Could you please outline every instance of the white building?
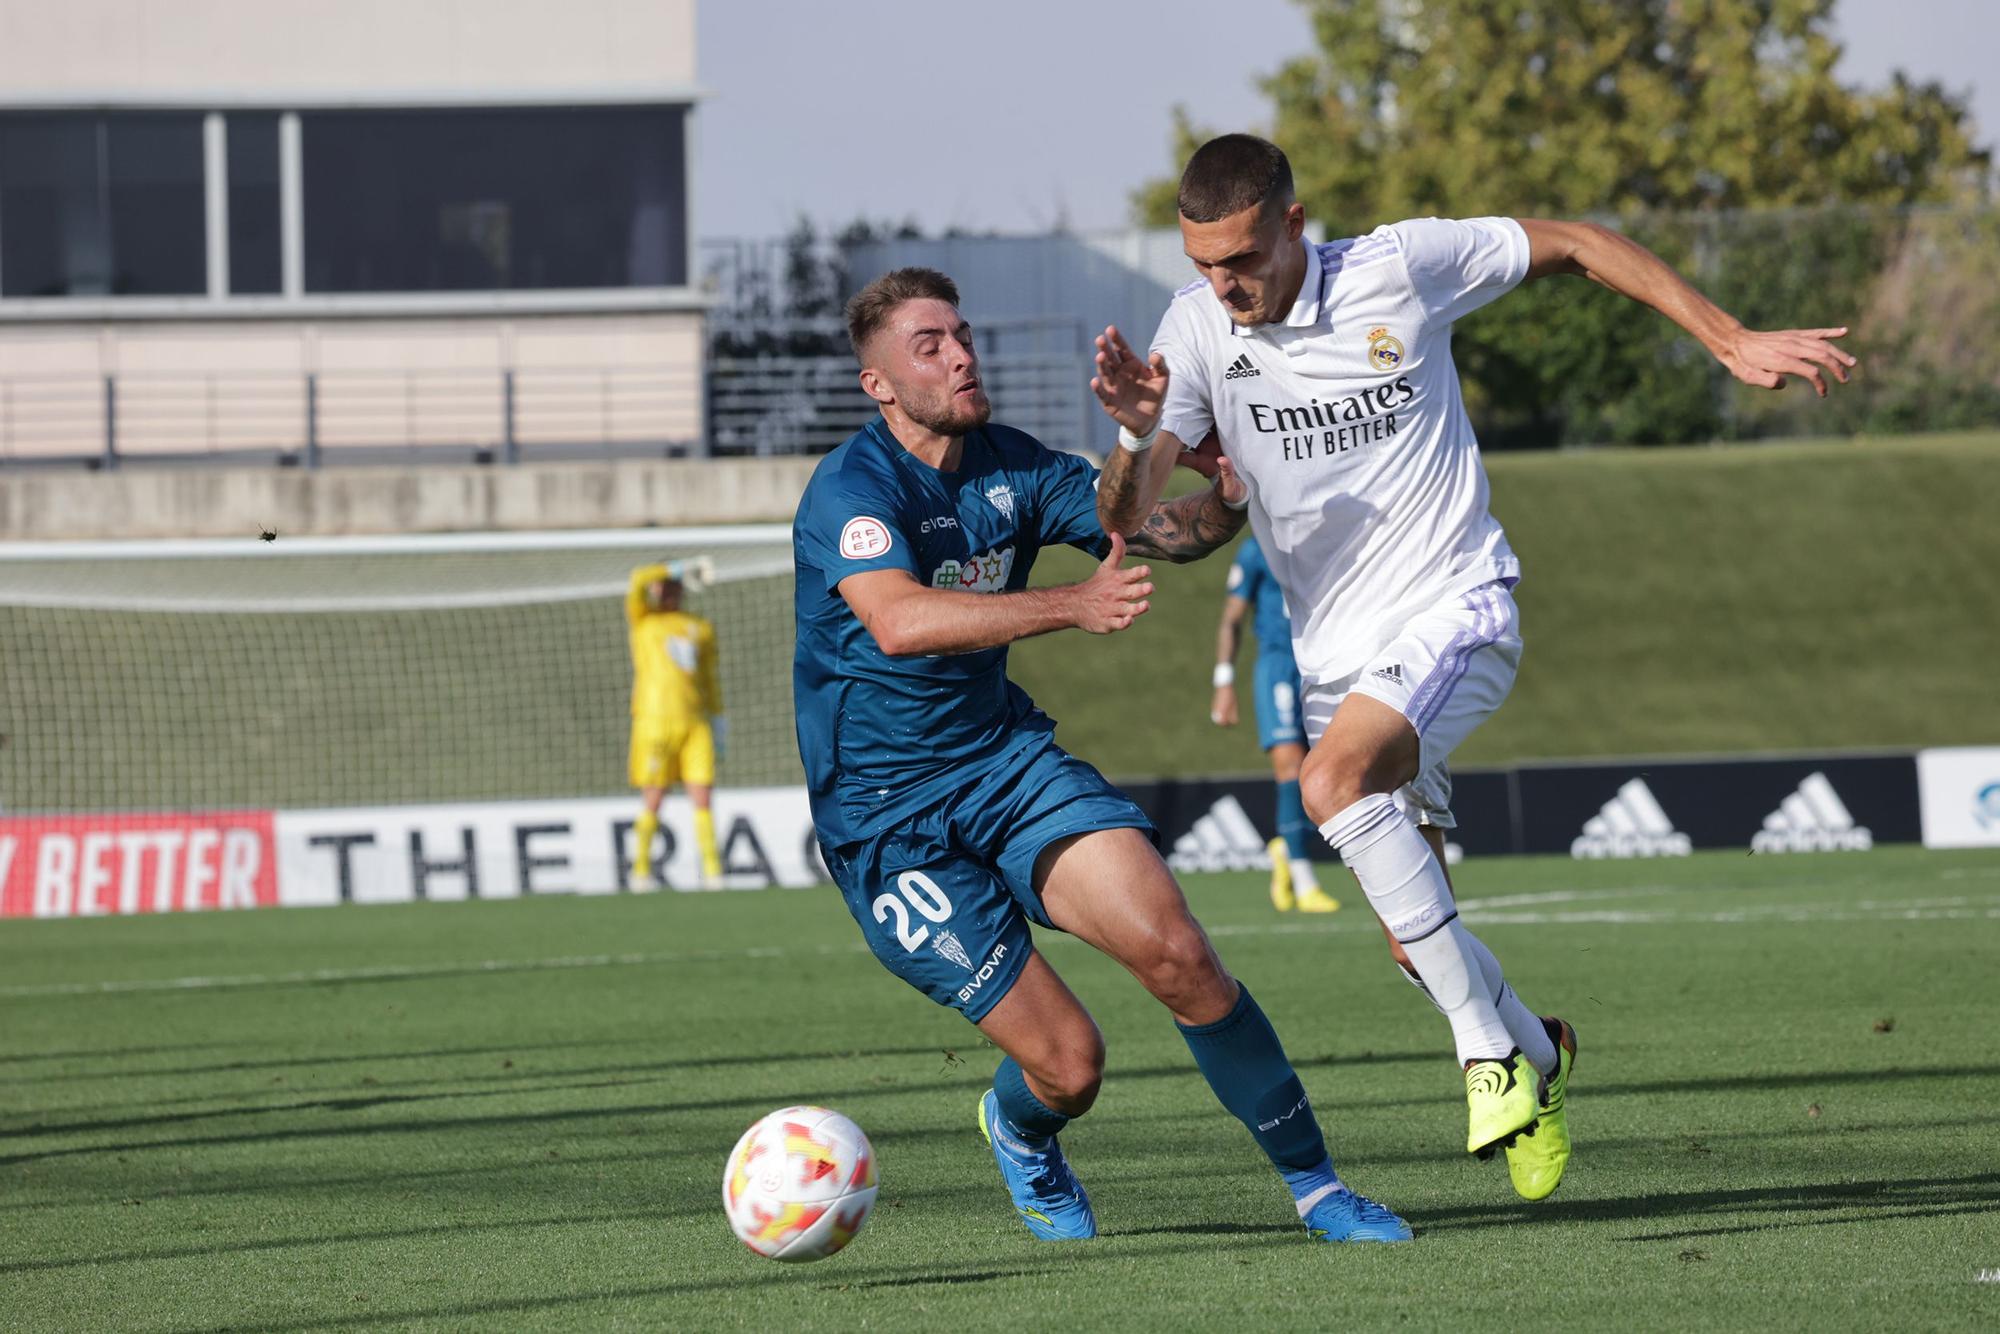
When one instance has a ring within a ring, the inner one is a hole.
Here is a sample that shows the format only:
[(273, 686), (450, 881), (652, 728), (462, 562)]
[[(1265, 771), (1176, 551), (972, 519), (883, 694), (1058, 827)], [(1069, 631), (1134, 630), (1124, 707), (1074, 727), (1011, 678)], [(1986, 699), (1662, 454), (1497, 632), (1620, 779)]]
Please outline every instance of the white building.
[(692, 0), (0, 0), (0, 461), (219, 454), (325, 462), (374, 457), (378, 448), (538, 456), (695, 445), (701, 437), (702, 300), (695, 287), (689, 200), (691, 121), (697, 96)]

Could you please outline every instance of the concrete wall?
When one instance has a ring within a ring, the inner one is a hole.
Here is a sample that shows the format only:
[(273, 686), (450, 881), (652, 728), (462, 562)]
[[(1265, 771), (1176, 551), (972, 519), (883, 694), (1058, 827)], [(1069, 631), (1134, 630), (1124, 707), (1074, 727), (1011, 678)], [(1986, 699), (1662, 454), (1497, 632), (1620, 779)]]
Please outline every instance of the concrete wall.
[(695, 72), (694, 0), (0, 0), (0, 86), (9, 104), (168, 101), (313, 103), (327, 101), (376, 102), (461, 96), (641, 92), (688, 88)]
[(553, 529), (789, 521), (817, 459), (809, 458), (614, 462), (504, 466), (351, 467), (309, 472), (292, 469), (134, 468), (111, 473), (0, 471), (0, 540), (107, 539), (154, 537), (254, 537), (266, 524), (285, 536), (430, 532), (500, 529)]

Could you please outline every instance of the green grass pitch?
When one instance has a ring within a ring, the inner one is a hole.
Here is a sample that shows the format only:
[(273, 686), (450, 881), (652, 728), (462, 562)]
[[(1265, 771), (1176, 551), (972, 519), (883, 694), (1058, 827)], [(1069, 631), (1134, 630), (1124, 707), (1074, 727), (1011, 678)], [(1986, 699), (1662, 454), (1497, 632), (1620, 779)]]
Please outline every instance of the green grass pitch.
[[(1571, 1104), (1579, 1155), (1560, 1194), (1539, 1207), (1514, 1200), (1502, 1165), (1470, 1160), (1445, 1025), (1395, 973), (1364, 909), (1322, 919), (1278, 918), (1254, 875), (1189, 877), (1191, 899), (1288, 1041), (1349, 1181), (1404, 1212), (1419, 1234), (1405, 1247), (1313, 1247), (1244, 1131), (1216, 1108), (1166, 1016), (1116, 967), (1067, 938), (1044, 944), (1105, 1028), (1111, 1061), (1099, 1108), (1066, 1137), (1106, 1233), (1090, 1245), (1038, 1245), (1014, 1222), (972, 1115), (995, 1058), (973, 1031), (880, 970), (830, 891), (538, 901), (43, 923), (0, 926), (0, 1329), (255, 1330), (422, 1328), (1218, 1329), (1993, 1328), (2000, 1319), (2000, 856), (1887, 849), (1868, 854), (1618, 863), (1492, 860), (1459, 869), (1468, 913), (1530, 1002), (1571, 1017), (1582, 1039)], [(850, 1250), (819, 1265), (784, 1266), (752, 1256), (725, 1229), (718, 1198), (722, 1159), (745, 1124), (794, 1100), (837, 1106), (874, 1137), (884, 1185), (873, 1219)]]

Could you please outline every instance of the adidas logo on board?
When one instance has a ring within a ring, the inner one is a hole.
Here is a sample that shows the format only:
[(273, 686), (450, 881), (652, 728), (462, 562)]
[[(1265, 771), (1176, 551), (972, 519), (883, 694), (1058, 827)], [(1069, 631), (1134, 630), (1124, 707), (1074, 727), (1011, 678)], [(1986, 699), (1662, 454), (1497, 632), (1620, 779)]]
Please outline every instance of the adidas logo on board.
[(1225, 373), (1224, 380), (1259, 377), (1261, 373), (1252, 363), (1246, 354), (1239, 356), (1229, 367)]
[(1266, 841), (1234, 796), (1224, 796), (1213, 804), (1208, 812), (1195, 821), (1189, 832), (1176, 841), (1168, 858), (1169, 865), (1177, 871), (1269, 870), (1270, 864)]
[(1768, 815), (1750, 843), (1753, 853), (1844, 851), (1865, 851), (1873, 847), (1872, 832), (1866, 827), (1858, 826), (1823, 772), (1814, 772), (1804, 779), (1794, 793), (1784, 799), (1777, 810)]
[(1690, 837), (1673, 829), (1672, 823), (1642, 778), (1633, 778), (1619, 788), (1616, 796), (1584, 824), (1582, 834), (1571, 843), (1573, 858), (1622, 858), (1690, 855), (1692, 849)]

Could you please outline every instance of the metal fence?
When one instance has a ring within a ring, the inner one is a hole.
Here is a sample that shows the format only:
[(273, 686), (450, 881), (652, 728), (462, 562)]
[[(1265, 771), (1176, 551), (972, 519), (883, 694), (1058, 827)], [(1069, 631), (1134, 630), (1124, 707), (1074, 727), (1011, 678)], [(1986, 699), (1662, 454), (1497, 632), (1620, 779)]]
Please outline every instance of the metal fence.
[[(760, 455), (825, 452), (838, 445), (878, 410), (861, 388), (843, 326), (833, 321), (770, 320), (719, 325), (711, 331), (708, 366), (708, 444), (717, 455)], [(994, 418), (1032, 434), (1053, 448), (1083, 449), (1096, 411), (1087, 390), (1087, 342), (1080, 320), (1054, 318), (998, 321), (977, 326), (983, 380), (994, 405)]]
[[(268, 372), (38, 376), (0, 375), (0, 464), (61, 464), (113, 468), (129, 463), (271, 463), (309, 468), (384, 460), (511, 462), (537, 459), (818, 453), (833, 448), (873, 415), (838, 323), (772, 320), (715, 327), (703, 366), (636, 365), (554, 369), (341, 371), (300, 374)], [(984, 374), (998, 417), (1059, 448), (1083, 448), (1096, 414), (1088, 396), (1085, 336), (1075, 320), (1020, 320), (980, 329)]]
[(298, 374), (254, 372), (83, 376), (0, 376), (0, 463), (82, 463), (108, 469), (129, 462), (272, 462), (310, 467), (395, 457), (513, 462), (537, 458), (700, 454), (702, 378), (697, 370), (649, 365), (562, 369), (344, 371)]

